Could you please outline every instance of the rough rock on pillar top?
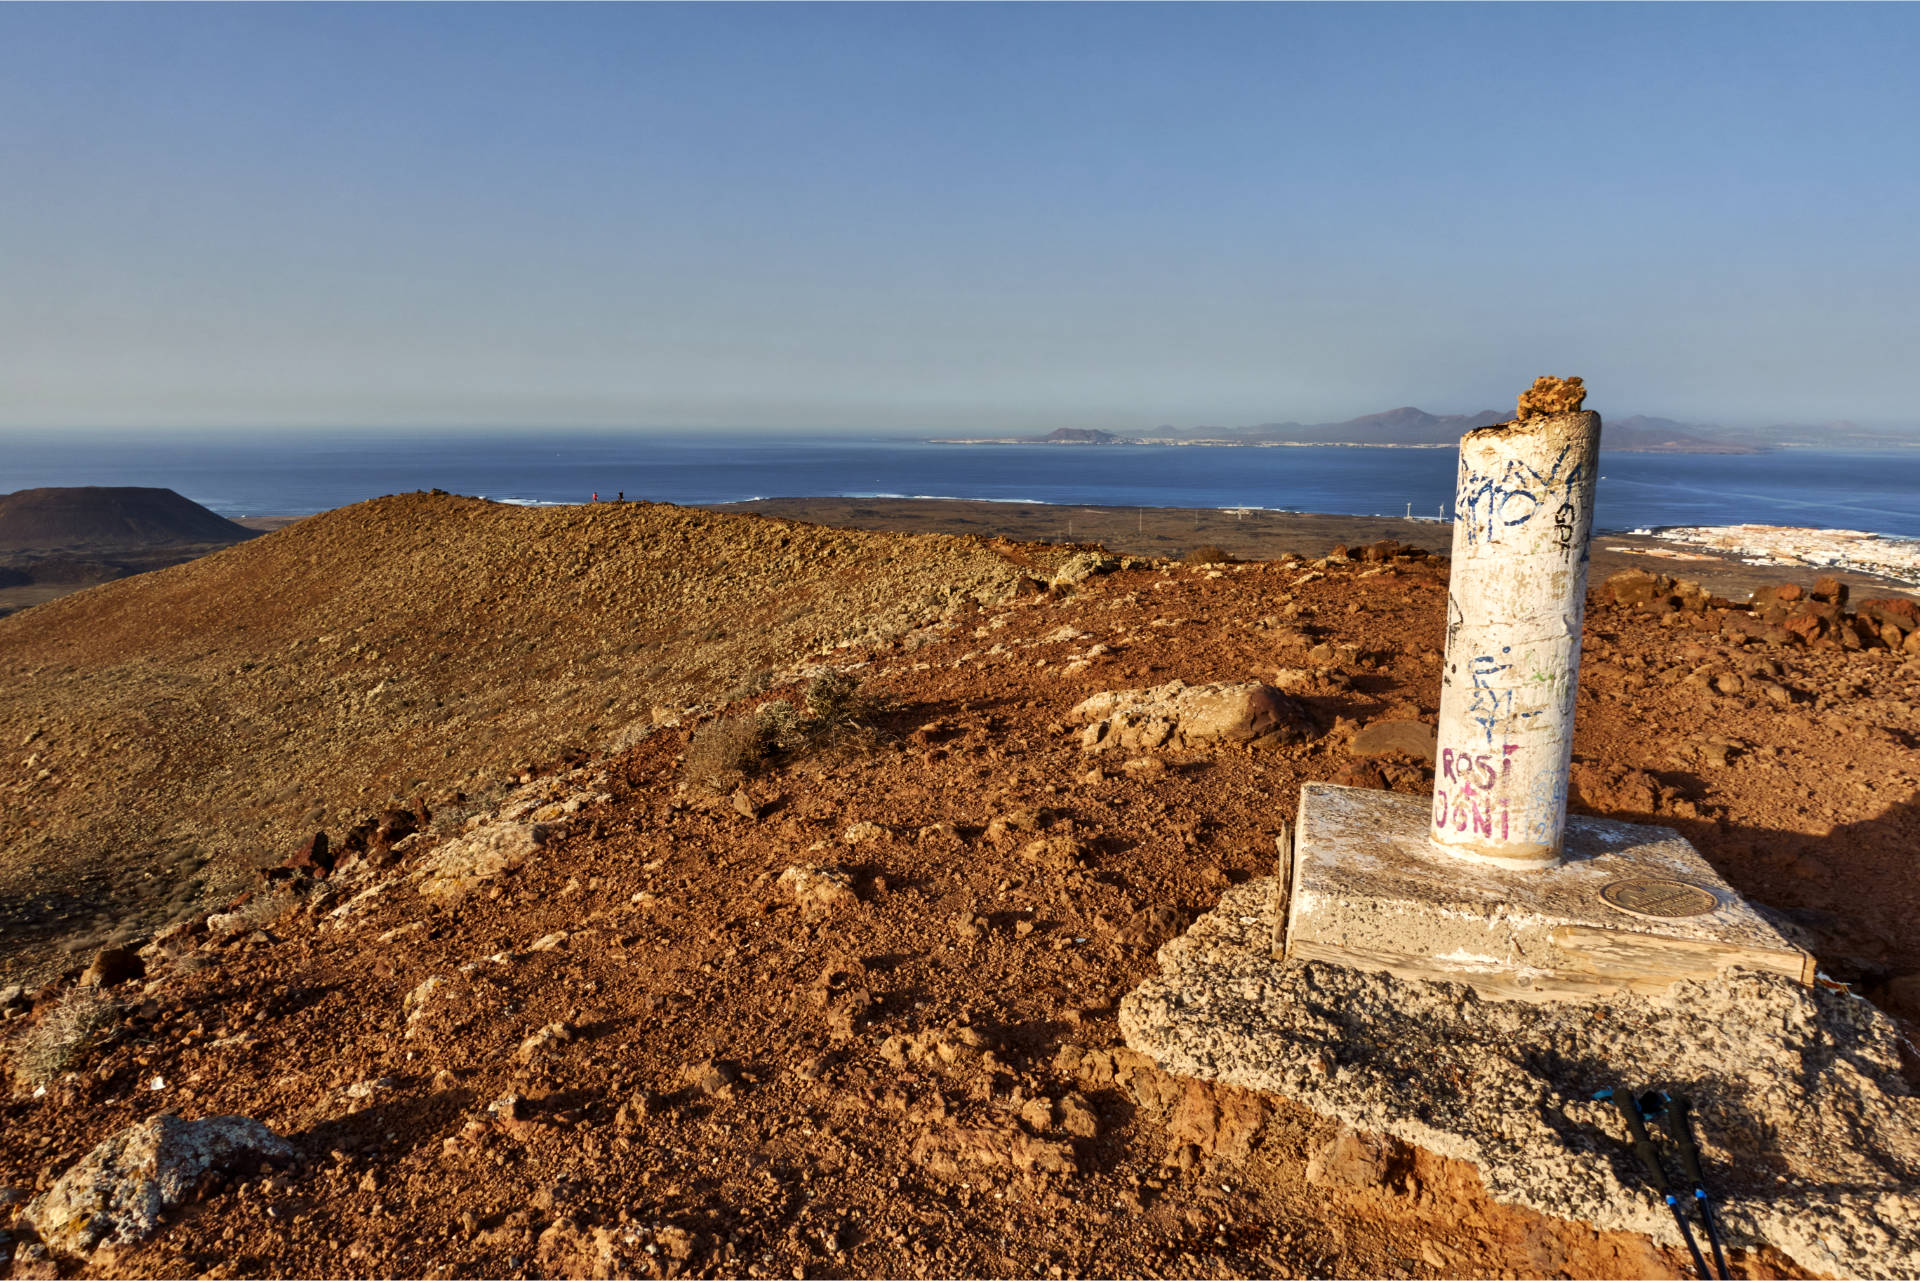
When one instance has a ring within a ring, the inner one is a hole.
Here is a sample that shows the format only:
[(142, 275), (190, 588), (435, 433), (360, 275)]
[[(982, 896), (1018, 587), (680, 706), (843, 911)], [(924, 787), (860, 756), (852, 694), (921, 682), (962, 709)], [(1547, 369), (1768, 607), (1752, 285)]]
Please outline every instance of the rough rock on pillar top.
[(1549, 417), (1580, 412), (1587, 392), (1579, 375), (1564, 379), (1542, 375), (1518, 397), (1515, 421), (1522, 422), (1539, 417)]

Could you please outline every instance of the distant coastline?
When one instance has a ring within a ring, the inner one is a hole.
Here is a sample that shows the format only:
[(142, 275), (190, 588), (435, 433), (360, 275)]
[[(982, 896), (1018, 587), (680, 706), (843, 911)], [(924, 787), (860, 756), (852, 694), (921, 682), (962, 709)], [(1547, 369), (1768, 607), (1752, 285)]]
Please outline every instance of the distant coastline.
[[(1505, 415), (1494, 409), (1473, 414), (1436, 415), (1409, 405), (1334, 424), (1269, 423), (1237, 428), (1203, 427), (1184, 429), (1167, 426), (1129, 435), (1095, 428), (1062, 428), (1043, 435), (1009, 435), (932, 438), (923, 443), (941, 445), (1169, 446), (1410, 449), (1454, 449), (1464, 432), (1505, 421)], [(1724, 429), (1632, 414), (1608, 424), (1603, 431), (1603, 449), (1610, 453), (1753, 455), (1769, 452), (1774, 442), (1745, 439)]]
[[(1253, 448), (1341, 448), (1395, 450), (1449, 450), (1457, 448), (1457, 444), (1434, 442), (1410, 443), (1326, 440), (1237, 440), (1212, 438), (1178, 439), (1153, 437), (1119, 438), (1105, 441), (1055, 440), (1044, 437), (993, 437), (989, 438), (928, 438), (924, 444), (974, 446), (983, 445), (1081, 447), (1126, 446)], [(1745, 446), (1712, 442), (1657, 444), (1635, 444), (1617, 447), (1606, 446), (1603, 433), (1603, 453), (1735, 455), (1744, 456), (1771, 452), (1772, 447)], [(1814, 446), (1792, 445), (1784, 448), (1810, 448)]]
[(930, 438), (921, 443), (933, 445), (1038, 445), (1077, 447), (1098, 447), (1116, 445), (1133, 445), (1179, 447), (1288, 448), (1318, 448), (1335, 447), (1350, 448), (1435, 450), (1457, 448), (1453, 443), (1405, 443), (1350, 441), (1283, 440), (1237, 440), (1212, 438), (1180, 439), (1152, 437), (1122, 438), (1100, 441), (1050, 439), (1046, 437), (995, 437), (991, 438)]

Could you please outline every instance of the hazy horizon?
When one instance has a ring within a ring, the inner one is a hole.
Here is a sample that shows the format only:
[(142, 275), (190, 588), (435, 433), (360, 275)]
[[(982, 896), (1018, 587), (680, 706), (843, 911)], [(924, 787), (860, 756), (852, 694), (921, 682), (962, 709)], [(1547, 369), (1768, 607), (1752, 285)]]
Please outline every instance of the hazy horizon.
[[(103, 439), (137, 439), (163, 429), (171, 438), (221, 440), (256, 434), (266, 427), (292, 438), (354, 437), (381, 434), (479, 438), (547, 433), (580, 437), (739, 438), (899, 441), (935, 439), (1040, 436), (1063, 427), (1088, 427), (1124, 437), (1153, 437), (1161, 427), (1189, 434), (1196, 430), (1229, 431), (1259, 426), (1292, 424), (1317, 429), (1404, 408), (1416, 408), (1443, 418), (1495, 411), (1511, 413), (1511, 406), (1486, 405), (1474, 410), (1411, 405), (1381, 407), (1333, 420), (1315, 421), (1296, 415), (1271, 415), (1263, 419), (1228, 423), (1176, 422), (1124, 428), (1090, 423), (957, 422), (946, 426), (852, 426), (829, 424), (698, 424), (590, 422), (480, 422), (443, 421), (336, 423), (291, 421), (272, 424), (245, 422), (10, 423), (0, 420), (0, 439), (30, 437), (53, 431)], [(1683, 428), (1721, 429), (1728, 435), (1751, 429), (1758, 443), (1777, 443), (1795, 433), (1858, 432), (1835, 448), (1864, 447), (1863, 439), (1920, 444), (1920, 423), (1912, 420), (1880, 424), (1853, 421), (1732, 423), (1682, 420), (1666, 414), (1602, 410), (1604, 422), (1651, 418), (1671, 420)]]
[(909, 436), (1332, 422), (1407, 404), (1446, 414), (1505, 408), (1536, 374), (1582, 374), (1601, 413), (1752, 427), (1832, 423), (1917, 435), (1908, 367), (1918, 345), (1920, 174), (1896, 163), (1920, 114), (1920, 10), (1912, 6), (792, 6), (0, 6), (0, 430), (18, 433), (218, 430), (717, 431)]

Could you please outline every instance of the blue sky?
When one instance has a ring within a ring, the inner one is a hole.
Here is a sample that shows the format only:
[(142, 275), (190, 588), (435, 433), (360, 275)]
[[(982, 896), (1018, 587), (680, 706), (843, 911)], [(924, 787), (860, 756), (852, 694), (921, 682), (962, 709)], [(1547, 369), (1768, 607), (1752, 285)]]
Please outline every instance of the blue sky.
[(1411, 402), (1441, 412), (1504, 406), (1538, 372), (1583, 373), (1601, 410), (1715, 421), (1912, 423), (1920, 323), (1920, 5), (1289, 5), (0, 6), (0, 426), (609, 425), (936, 431), (1326, 420)]

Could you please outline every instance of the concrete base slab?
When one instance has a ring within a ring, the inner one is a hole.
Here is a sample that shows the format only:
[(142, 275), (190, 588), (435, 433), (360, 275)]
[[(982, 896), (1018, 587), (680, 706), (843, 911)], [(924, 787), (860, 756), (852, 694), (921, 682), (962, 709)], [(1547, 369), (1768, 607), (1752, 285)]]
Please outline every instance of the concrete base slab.
[(1666, 1207), (1645, 1188), (1614, 1109), (1591, 1098), (1598, 1088), (1665, 1089), (1692, 1098), (1708, 1182), (1733, 1243), (1770, 1244), (1810, 1271), (1841, 1276), (1920, 1276), (1920, 1104), (1901, 1072), (1901, 1034), (1885, 1014), (1851, 993), (1751, 969), (1680, 981), (1657, 993), (1624, 992), (1577, 1000), (1486, 1000), (1464, 983), (1402, 980), (1392, 974), (1274, 956), (1276, 880), (1255, 880), (1228, 890), (1217, 908), (1158, 951), (1160, 972), (1122, 1000), (1118, 1019), (1127, 1044), (1169, 1072), (1285, 1096), (1356, 1129), (1388, 1135), (1476, 1165), (1496, 1200), (1677, 1245), (1678, 1235)]
[(1564, 863), (1549, 870), (1515, 870), (1463, 858), (1429, 840), (1430, 802), (1424, 797), (1312, 782), (1303, 788), (1290, 862), (1284, 929), (1276, 938), (1286, 958), (1325, 961), (1404, 977), (1464, 982), (1486, 996), (1530, 1000), (1562, 999), (1621, 991), (1658, 992), (1684, 979), (1705, 979), (1734, 968), (1775, 973), (1800, 983), (1813, 982), (1813, 960), (1744, 901), (1688, 842), (1672, 830), (1575, 815), (1567, 823)]

